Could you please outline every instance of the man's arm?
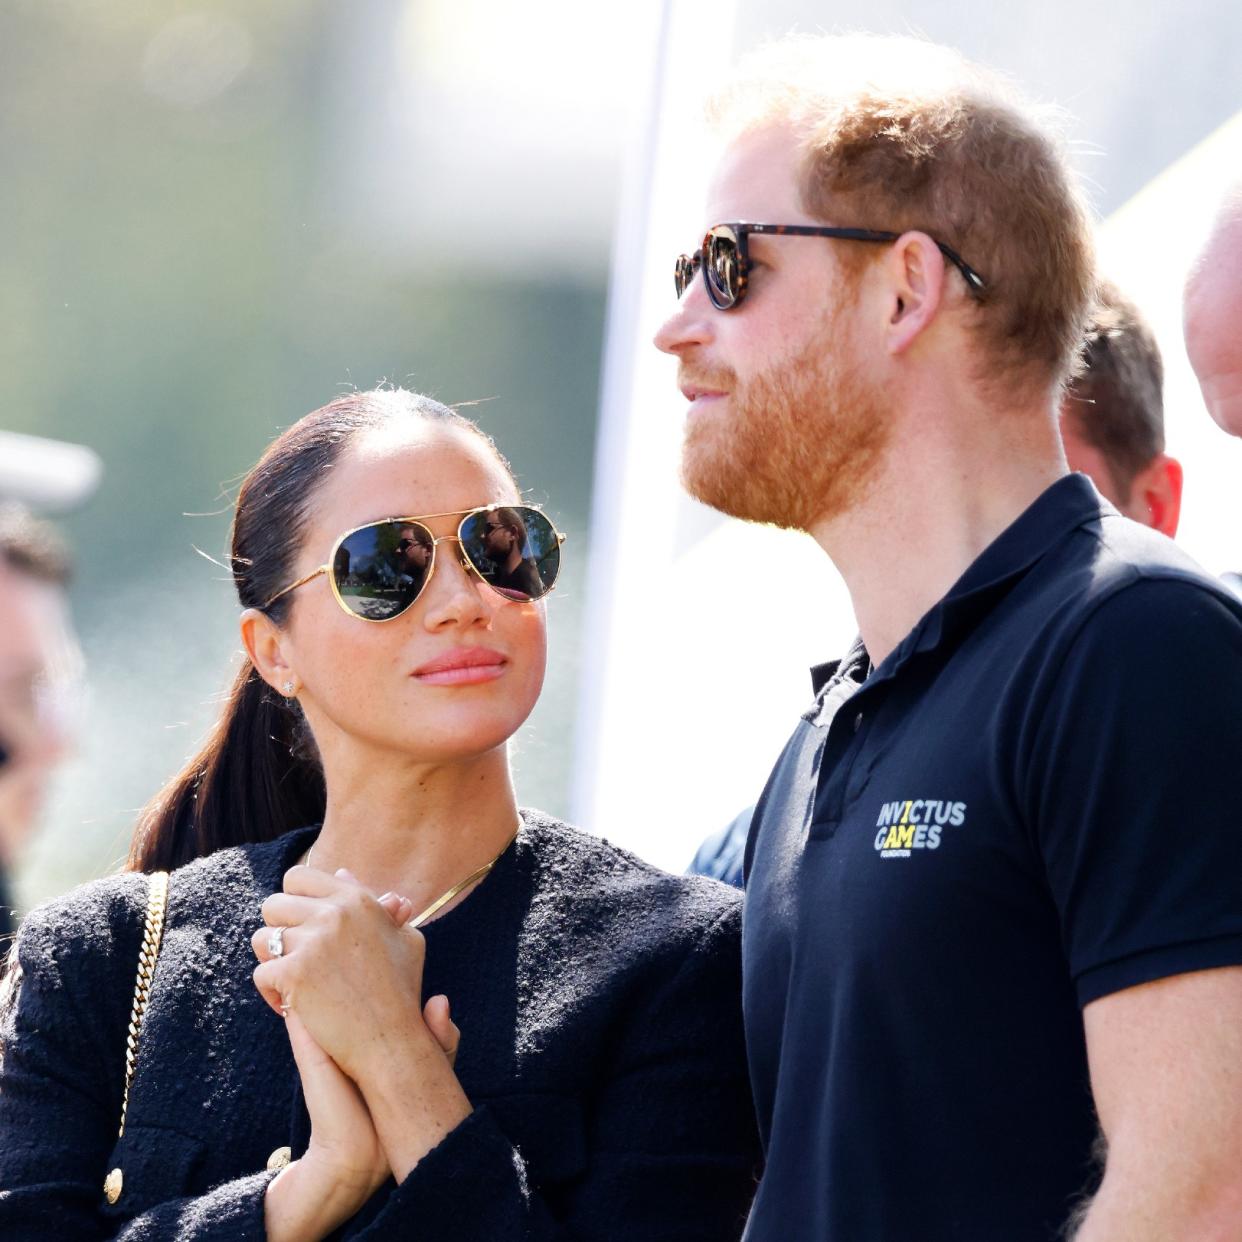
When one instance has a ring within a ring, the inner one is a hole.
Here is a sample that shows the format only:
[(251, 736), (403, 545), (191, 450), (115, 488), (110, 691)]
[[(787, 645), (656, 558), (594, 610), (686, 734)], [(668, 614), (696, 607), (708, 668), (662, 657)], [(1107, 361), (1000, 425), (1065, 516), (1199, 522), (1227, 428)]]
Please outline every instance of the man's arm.
[(1235, 1242), (1242, 1239), (1242, 967), (1225, 967), (1176, 975), (1112, 993), (1086, 1005), (1084, 1016), (1092, 1088), (1107, 1149), (1104, 1178), (1073, 1242)]
[(1237, 834), (1238, 758), (1242, 753), (1242, 609), (1208, 582), (1181, 581), (1151, 572), (1118, 590), (1102, 579), (1097, 602), (1061, 659), (1047, 662), (1047, 696), (1035, 695), (1028, 734), (1018, 740), (1023, 794), (1034, 809), (1037, 839), (1084, 1021), (1092, 1089), (1107, 1149), (1103, 1181), (1076, 1234), (1077, 1242), (1242, 1242), (1242, 901)]

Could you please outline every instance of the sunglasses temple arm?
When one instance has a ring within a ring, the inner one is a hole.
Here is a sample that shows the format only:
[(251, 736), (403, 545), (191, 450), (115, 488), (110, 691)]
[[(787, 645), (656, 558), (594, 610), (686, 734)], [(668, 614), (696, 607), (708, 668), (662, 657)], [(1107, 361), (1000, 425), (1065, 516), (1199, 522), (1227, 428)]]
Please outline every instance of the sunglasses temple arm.
[(954, 251), (944, 243), (936, 242), (937, 246), (959, 271), (963, 277), (969, 289), (976, 294), (981, 294), (986, 290), (986, 285), (982, 278)]
[(264, 611), (283, 597), (299, 587), (311, 581), (318, 576), (329, 572), (330, 566), (325, 564), (279, 591), (262, 605), (260, 611)]

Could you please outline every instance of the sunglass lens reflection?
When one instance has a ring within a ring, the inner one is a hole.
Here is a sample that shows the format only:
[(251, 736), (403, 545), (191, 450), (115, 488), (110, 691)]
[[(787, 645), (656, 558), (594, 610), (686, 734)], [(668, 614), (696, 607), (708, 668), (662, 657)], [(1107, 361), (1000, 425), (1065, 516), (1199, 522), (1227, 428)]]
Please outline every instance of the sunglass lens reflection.
[(693, 279), (698, 263), (699, 256), (697, 252), (695, 256), (683, 255), (678, 257), (675, 267), (675, 285), (677, 297), (680, 298), (688, 287)]
[(728, 230), (710, 234), (705, 271), (712, 299), (717, 307), (724, 308), (732, 305), (736, 301), (739, 278), (739, 258), (736, 238)]
[(460, 534), (464, 552), (487, 585), (504, 597), (519, 602), (528, 602), (542, 597), (553, 587), (559, 570), (560, 548), (556, 532), (546, 517), (537, 510), (523, 505), (488, 510), (468, 516), (462, 524)]
[(434, 548), (431, 534), (418, 523), (384, 521), (353, 532), (339, 546), (333, 564), (333, 575), (340, 598), (351, 611), (362, 618), (375, 621), (391, 619), (412, 605), (422, 590), (431, 567)]

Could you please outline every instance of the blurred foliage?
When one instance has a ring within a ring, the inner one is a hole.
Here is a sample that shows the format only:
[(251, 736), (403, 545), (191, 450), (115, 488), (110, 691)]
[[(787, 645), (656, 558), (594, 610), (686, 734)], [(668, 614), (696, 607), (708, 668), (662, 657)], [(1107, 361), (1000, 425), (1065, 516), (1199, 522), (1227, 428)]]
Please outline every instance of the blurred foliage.
[[(454, 402), (482, 400), (471, 412), (512, 460), (520, 479), (581, 545), (589, 500), (605, 277), (604, 265), (569, 282), (520, 280), (505, 273), (504, 196), (518, 187), (497, 186), (497, 230), (478, 245), (496, 248), (496, 278), (427, 282), (416, 257), (437, 247), (431, 235), (387, 265), (358, 235), (332, 167), (349, 99), (333, 46), (341, 15), (323, 0), (184, 5), (88, 0), (12, 0), (0, 10), (0, 230), (0, 426), (87, 442), (105, 458), (106, 482), (88, 509), (66, 521), (78, 559), (74, 598), (96, 694), (83, 746), (27, 885), (35, 895), (77, 879), (121, 852), (131, 815), (197, 741), (234, 645), (231, 596), (220, 571), (193, 557), (194, 544), (219, 557), (225, 545), (229, 490), (278, 430), (342, 390), (388, 379)], [(571, 732), (576, 634), (559, 625), (561, 670), (553, 674), (548, 732), (564, 739)], [(568, 756), (556, 750), (523, 795), (563, 812)]]

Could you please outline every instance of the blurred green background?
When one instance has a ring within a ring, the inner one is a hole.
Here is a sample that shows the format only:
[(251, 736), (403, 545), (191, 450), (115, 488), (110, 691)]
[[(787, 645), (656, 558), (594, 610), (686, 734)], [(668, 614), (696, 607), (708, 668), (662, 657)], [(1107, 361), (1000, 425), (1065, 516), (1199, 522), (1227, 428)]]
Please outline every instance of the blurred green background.
[[(385, 93), (439, 55), (415, 5), (272, 0), (262, 5), (10, 0), (0, 8), (0, 315), (0, 427), (89, 443), (105, 459), (104, 485), (85, 509), (62, 522), (75, 550), (73, 604), (90, 671), (78, 755), (59, 776), (45, 831), (23, 872), (21, 896), (29, 903), (114, 864), (124, 855), (135, 812), (202, 738), (238, 651), (235, 598), (222, 570), (194, 552), (222, 557), (231, 489), (278, 430), (346, 388), (390, 380), (453, 402), (482, 400), (471, 412), (511, 458), (521, 482), (569, 534), (563, 584), (550, 603), (553, 655), (546, 696), (514, 750), (521, 799), (565, 814), (568, 782), (562, 746), (575, 706), (580, 567), (585, 547), (608, 252), (606, 245), (556, 263), (525, 252), (516, 234), (530, 223), (507, 217), (522, 188), (504, 180), (474, 209), (492, 227), (453, 238), (441, 211), (453, 198), (431, 152), (420, 178), (417, 140), (394, 144)], [(486, 166), (499, 157), (482, 146), (463, 153)]]

